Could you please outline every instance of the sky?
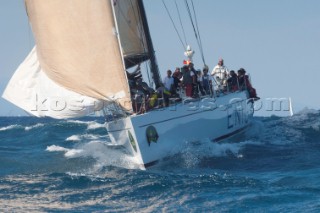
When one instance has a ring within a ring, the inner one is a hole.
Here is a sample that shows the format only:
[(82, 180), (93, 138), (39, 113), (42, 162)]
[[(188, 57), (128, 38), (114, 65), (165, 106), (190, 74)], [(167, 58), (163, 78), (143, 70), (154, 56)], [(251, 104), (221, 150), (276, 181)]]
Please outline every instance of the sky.
[[(250, 74), (253, 85), (261, 99), (260, 106), (256, 114), (265, 115), (267, 101), (271, 99), (291, 98), (294, 112), (296, 112), (306, 107), (314, 109), (320, 109), (320, 64), (320, 0), (231, 0), (196, 0), (192, 2), (195, 8), (205, 62), (211, 70), (217, 63), (219, 58), (223, 58), (226, 66), (231, 70), (237, 70), (242, 67)], [(16, 69), (34, 46), (33, 37), (26, 14), (23, 0), (2, 0), (0, 4), (0, 94), (2, 94), (8, 82)], [(164, 77), (167, 70), (183, 66), (182, 62), (185, 58), (184, 49), (164, 6), (162, 0), (144, 0), (145, 7), (158, 63), (161, 73)], [(193, 29), (186, 11), (184, 0), (169, 0), (164, 0), (177, 29), (180, 35), (184, 36), (179, 20), (178, 14), (180, 14), (187, 42), (195, 51), (194, 60), (195, 67), (202, 69), (203, 65), (199, 48), (196, 42)], [(13, 116), (26, 115), (24, 112), (0, 97), (0, 116)], [(175, 6), (176, 1), (179, 9)]]

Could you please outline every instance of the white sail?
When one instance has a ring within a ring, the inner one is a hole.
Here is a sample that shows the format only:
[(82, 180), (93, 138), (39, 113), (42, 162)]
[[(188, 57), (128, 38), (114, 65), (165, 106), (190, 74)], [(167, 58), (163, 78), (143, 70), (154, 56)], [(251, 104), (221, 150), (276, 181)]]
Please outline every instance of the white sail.
[(58, 119), (80, 117), (90, 114), (100, 109), (103, 105), (103, 101), (86, 96), (81, 95), (72, 91), (66, 89), (48, 78), (41, 68), (36, 53), (36, 48), (33, 49), (23, 63), (19, 67), (11, 79), (2, 97), (13, 103), (27, 112), (35, 116), (40, 117), (47, 116)]

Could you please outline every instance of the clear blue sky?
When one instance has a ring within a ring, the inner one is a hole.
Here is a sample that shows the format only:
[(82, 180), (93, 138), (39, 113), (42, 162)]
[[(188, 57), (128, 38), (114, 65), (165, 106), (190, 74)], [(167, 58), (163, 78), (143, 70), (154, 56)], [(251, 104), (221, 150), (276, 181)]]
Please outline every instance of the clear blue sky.
[[(300, 109), (304, 107), (319, 109), (320, 103), (320, 64), (320, 0), (225, 0), (221, 1), (211, 0), (194, 0), (205, 59), (211, 70), (216, 63), (219, 57), (224, 58), (225, 64), (229, 69), (237, 70), (241, 67), (245, 68), (251, 75), (253, 83), (262, 99), (269, 98), (282, 98), (291, 97), (294, 109)], [(27, 18), (23, 0), (2, 0), (0, 4), (0, 92), (1, 95), (12, 74), (33, 47), (33, 36)], [(177, 66), (181, 66), (184, 58), (182, 46), (167, 14), (161, 0), (144, 0), (157, 58), (162, 75), (169, 69), (173, 69)], [(203, 65), (200, 54), (189, 19), (186, 15), (185, 5), (182, 0), (176, 0), (179, 6), (188, 42), (196, 52), (194, 59), (196, 68), (202, 68)], [(0, 116), (26, 115), (23, 111), (1, 98), (0, 103)], [(182, 33), (173, 0), (165, 0), (178, 28)]]

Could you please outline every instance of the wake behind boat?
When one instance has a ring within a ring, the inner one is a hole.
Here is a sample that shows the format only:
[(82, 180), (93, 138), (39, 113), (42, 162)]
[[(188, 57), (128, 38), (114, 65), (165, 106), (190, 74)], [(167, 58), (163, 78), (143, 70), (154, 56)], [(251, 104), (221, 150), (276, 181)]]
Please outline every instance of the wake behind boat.
[[(162, 83), (149, 30), (146, 16), (142, 0), (93, 1), (89, 0), (76, 1), (52, 0), (48, 1), (36, 0), (26, 0), (26, 8), (30, 23), (35, 37), (36, 45), (14, 74), (5, 91), (3, 97), (33, 115), (40, 117), (47, 116), (59, 119), (73, 118), (89, 115), (98, 111), (103, 112), (106, 119), (106, 126), (114, 147), (125, 147), (129, 154), (135, 156), (142, 168), (148, 167), (182, 147), (186, 141), (200, 140), (206, 138), (217, 141), (241, 131), (249, 125), (254, 112), (253, 105), (256, 96), (249, 80), (244, 72), (239, 72), (243, 78), (241, 83), (240, 78), (236, 77), (236, 81), (223, 81), (222, 77), (212, 77), (209, 92), (199, 93), (197, 82), (188, 82), (186, 77), (194, 75), (188, 73), (194, 72), (192, 65), (192, 51), (189, 45), (186, 49), (187, 63), (182, 72), (183, 78), (179, 86), (179, 91), (167, 91)], [(139, 67), (141, 63), (148, 63), (150, 67), (150, 74), (152, 78), (148, 84), (144, 82), (141, 72), (128, 72), (130, 68)]]

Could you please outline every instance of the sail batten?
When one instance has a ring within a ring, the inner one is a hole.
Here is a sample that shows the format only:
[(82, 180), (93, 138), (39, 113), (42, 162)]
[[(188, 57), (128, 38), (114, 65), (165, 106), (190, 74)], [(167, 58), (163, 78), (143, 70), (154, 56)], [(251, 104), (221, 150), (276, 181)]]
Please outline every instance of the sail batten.
[(123, 60), (120, 52), (112, 11), (112, 6), (110, 1), (93, 0), (55, 0), (51, 1), (35, 0), (26, 0), (26, 6), (29, 19), (34, 34), (37, 47), (37, 53), (41, 68), (46, 74), (51, 79), (58, 84), (77, 93), (98, 99), (118, 98), (124, 100), (118, 100), (126, 109), (130, 109), (130, 94), (123, 64)]

